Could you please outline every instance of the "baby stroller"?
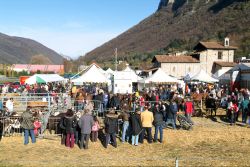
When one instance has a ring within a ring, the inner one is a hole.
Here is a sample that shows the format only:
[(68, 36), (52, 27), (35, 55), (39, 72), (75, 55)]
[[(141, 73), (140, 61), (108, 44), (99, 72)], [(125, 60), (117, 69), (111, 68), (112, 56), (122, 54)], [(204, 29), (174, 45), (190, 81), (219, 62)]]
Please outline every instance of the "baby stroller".
[(178, 120), (182, 129), (187, 130), (191, 130), (192, 128), (192, 123), (183, 115), (178, 114), (177, 116), (177, 120)]

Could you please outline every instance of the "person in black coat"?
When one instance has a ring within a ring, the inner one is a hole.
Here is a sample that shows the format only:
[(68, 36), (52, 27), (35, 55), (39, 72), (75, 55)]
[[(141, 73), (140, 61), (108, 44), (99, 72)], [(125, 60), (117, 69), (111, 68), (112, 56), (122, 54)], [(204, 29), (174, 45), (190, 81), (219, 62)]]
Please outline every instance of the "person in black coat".
[(212, 97), (212, 95), (209, 95), (209, 98), (208, 96), (205, 102), (206, 107), (206, 111), (207, 113), (210, 108), (211, 112), (211, 117), (212, 115), (214, 110), (215, 114), (216, 117), (216, 102), (215, 98)]
[(106, 139), (105, 148), (107, 148), (107, 147), (110, 142), (110, 137), (112, 137), (113, 143), (113, 145), (116, 149), (117, 145), (116, 138), (116, 133), (118, 129), (118, 115), (116, 115), (114, 110), (111, 110), (106, 116), (104, 121), (105, 127)]
[(74, 117), (74, 113), (73, 110), (69, 109), (68, 109), (65, 115), (64, 119), (64, 123), (63, 123), (65, 128), (66, 136), (66, 147), (74, 148), (72, 147), (74, 147), (75, 137), (74, 139), (75, 129), (77, 125), (77, 120), (75, 116)]
[(175, 121), (175, 117), (178, 111), (178, 109), (177, 105), (174, 101), (173, 99), (172, 102), (170, 104), (168, 109), (167, 110), (167, 118), (166, 125), (171, 124), (172, 124), (173, 129), (176, 129)]
[(94, 101), (95, 99), (94, 104), (94, 109), (99, 111), (101, 114), (103, 112), (103, 108), (102, 104), (103, 100), (103, 93), (102, 92), (100, 93), (94, 97)]
[(141, 133), (142, 129), (142, 125), (140, 115), (140, 111), (136, 111), (138, 112), (132, 112), (130, 116), (131, 131), (132, 137), (132, 145), (138, 146), (139, 134)]
[(110, 106), (111, 108), (115, 108), (115, 110), (119, 110), (120, 107), (120, 103), (119, 94), (115, 94), (115, 96), (114, 94), (110, 101)]
[(155, 112), (154, 113), (154, 120), (153, 124), (155, 127), (154, 142), (157, 142), (158, 136), (158, 130), (160, 133), (160, 143), (164, 142), (163, 141), (163, 122), (164, 124), (163, 117), (163, 113), (158, 110)]
[(59, 126), (61, 133), (61, 145), (66, 145), (66, 134), (65, 130), (64, 121), (65, 117), (63, 117), (65, 116), (61, 117), (59, 124)]

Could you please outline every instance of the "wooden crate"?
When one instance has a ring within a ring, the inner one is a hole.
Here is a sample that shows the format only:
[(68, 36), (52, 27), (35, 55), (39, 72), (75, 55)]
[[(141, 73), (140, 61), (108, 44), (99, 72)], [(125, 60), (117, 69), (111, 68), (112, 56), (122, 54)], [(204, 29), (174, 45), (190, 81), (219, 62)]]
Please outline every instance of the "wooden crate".
[(12, 97), (16, 97), (21, 96), (17, 93), (9, 93), (7, 94), (0, 94), (0, 97), (7, 97), (11, 98)]
[(36, 101), (29, 101), (27, 104), (28, 107), (44, 107), (48, 106), (48, 102)]

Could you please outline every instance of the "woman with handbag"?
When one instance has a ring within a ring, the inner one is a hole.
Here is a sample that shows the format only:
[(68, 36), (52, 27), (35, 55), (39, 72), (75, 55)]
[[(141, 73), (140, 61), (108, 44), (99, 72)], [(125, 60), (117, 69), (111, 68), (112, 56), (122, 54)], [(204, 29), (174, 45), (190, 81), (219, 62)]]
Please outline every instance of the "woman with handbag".
[(75, 116), (74, 117), (74, 113), (73, 110), (69, 109), (68, 109), (65, 115), (64, 120), (64, 124), (66, 135), (66, 147), (68, 147), (73, 148), (74, 146), (75, 141), (75, 137), (74, 136), (77, 124), (77, 120)]
[(132, 112), (130, 118), (131, 129), (132, 139), (132, 145), (138, 146), (139, 136), (142, 131), (142, 125), (140, 115), (140, 111), (139, 108), (136, 112)]

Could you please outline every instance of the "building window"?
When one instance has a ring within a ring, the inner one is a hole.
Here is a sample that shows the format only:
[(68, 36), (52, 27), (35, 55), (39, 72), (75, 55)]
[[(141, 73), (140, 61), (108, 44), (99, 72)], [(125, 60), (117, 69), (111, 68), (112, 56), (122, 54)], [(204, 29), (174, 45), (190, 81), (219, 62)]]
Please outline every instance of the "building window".
[(175, 73), (176, 69), (176, 67), (173, 67), (173, 71), (172, 69), (173, 73)]
[(189, 67), (188, 70), (188, 72), (191, 72), (191, 67)]
[(218, 52), (218, 59), (221, 60), (222, 58), (222, 52)]

